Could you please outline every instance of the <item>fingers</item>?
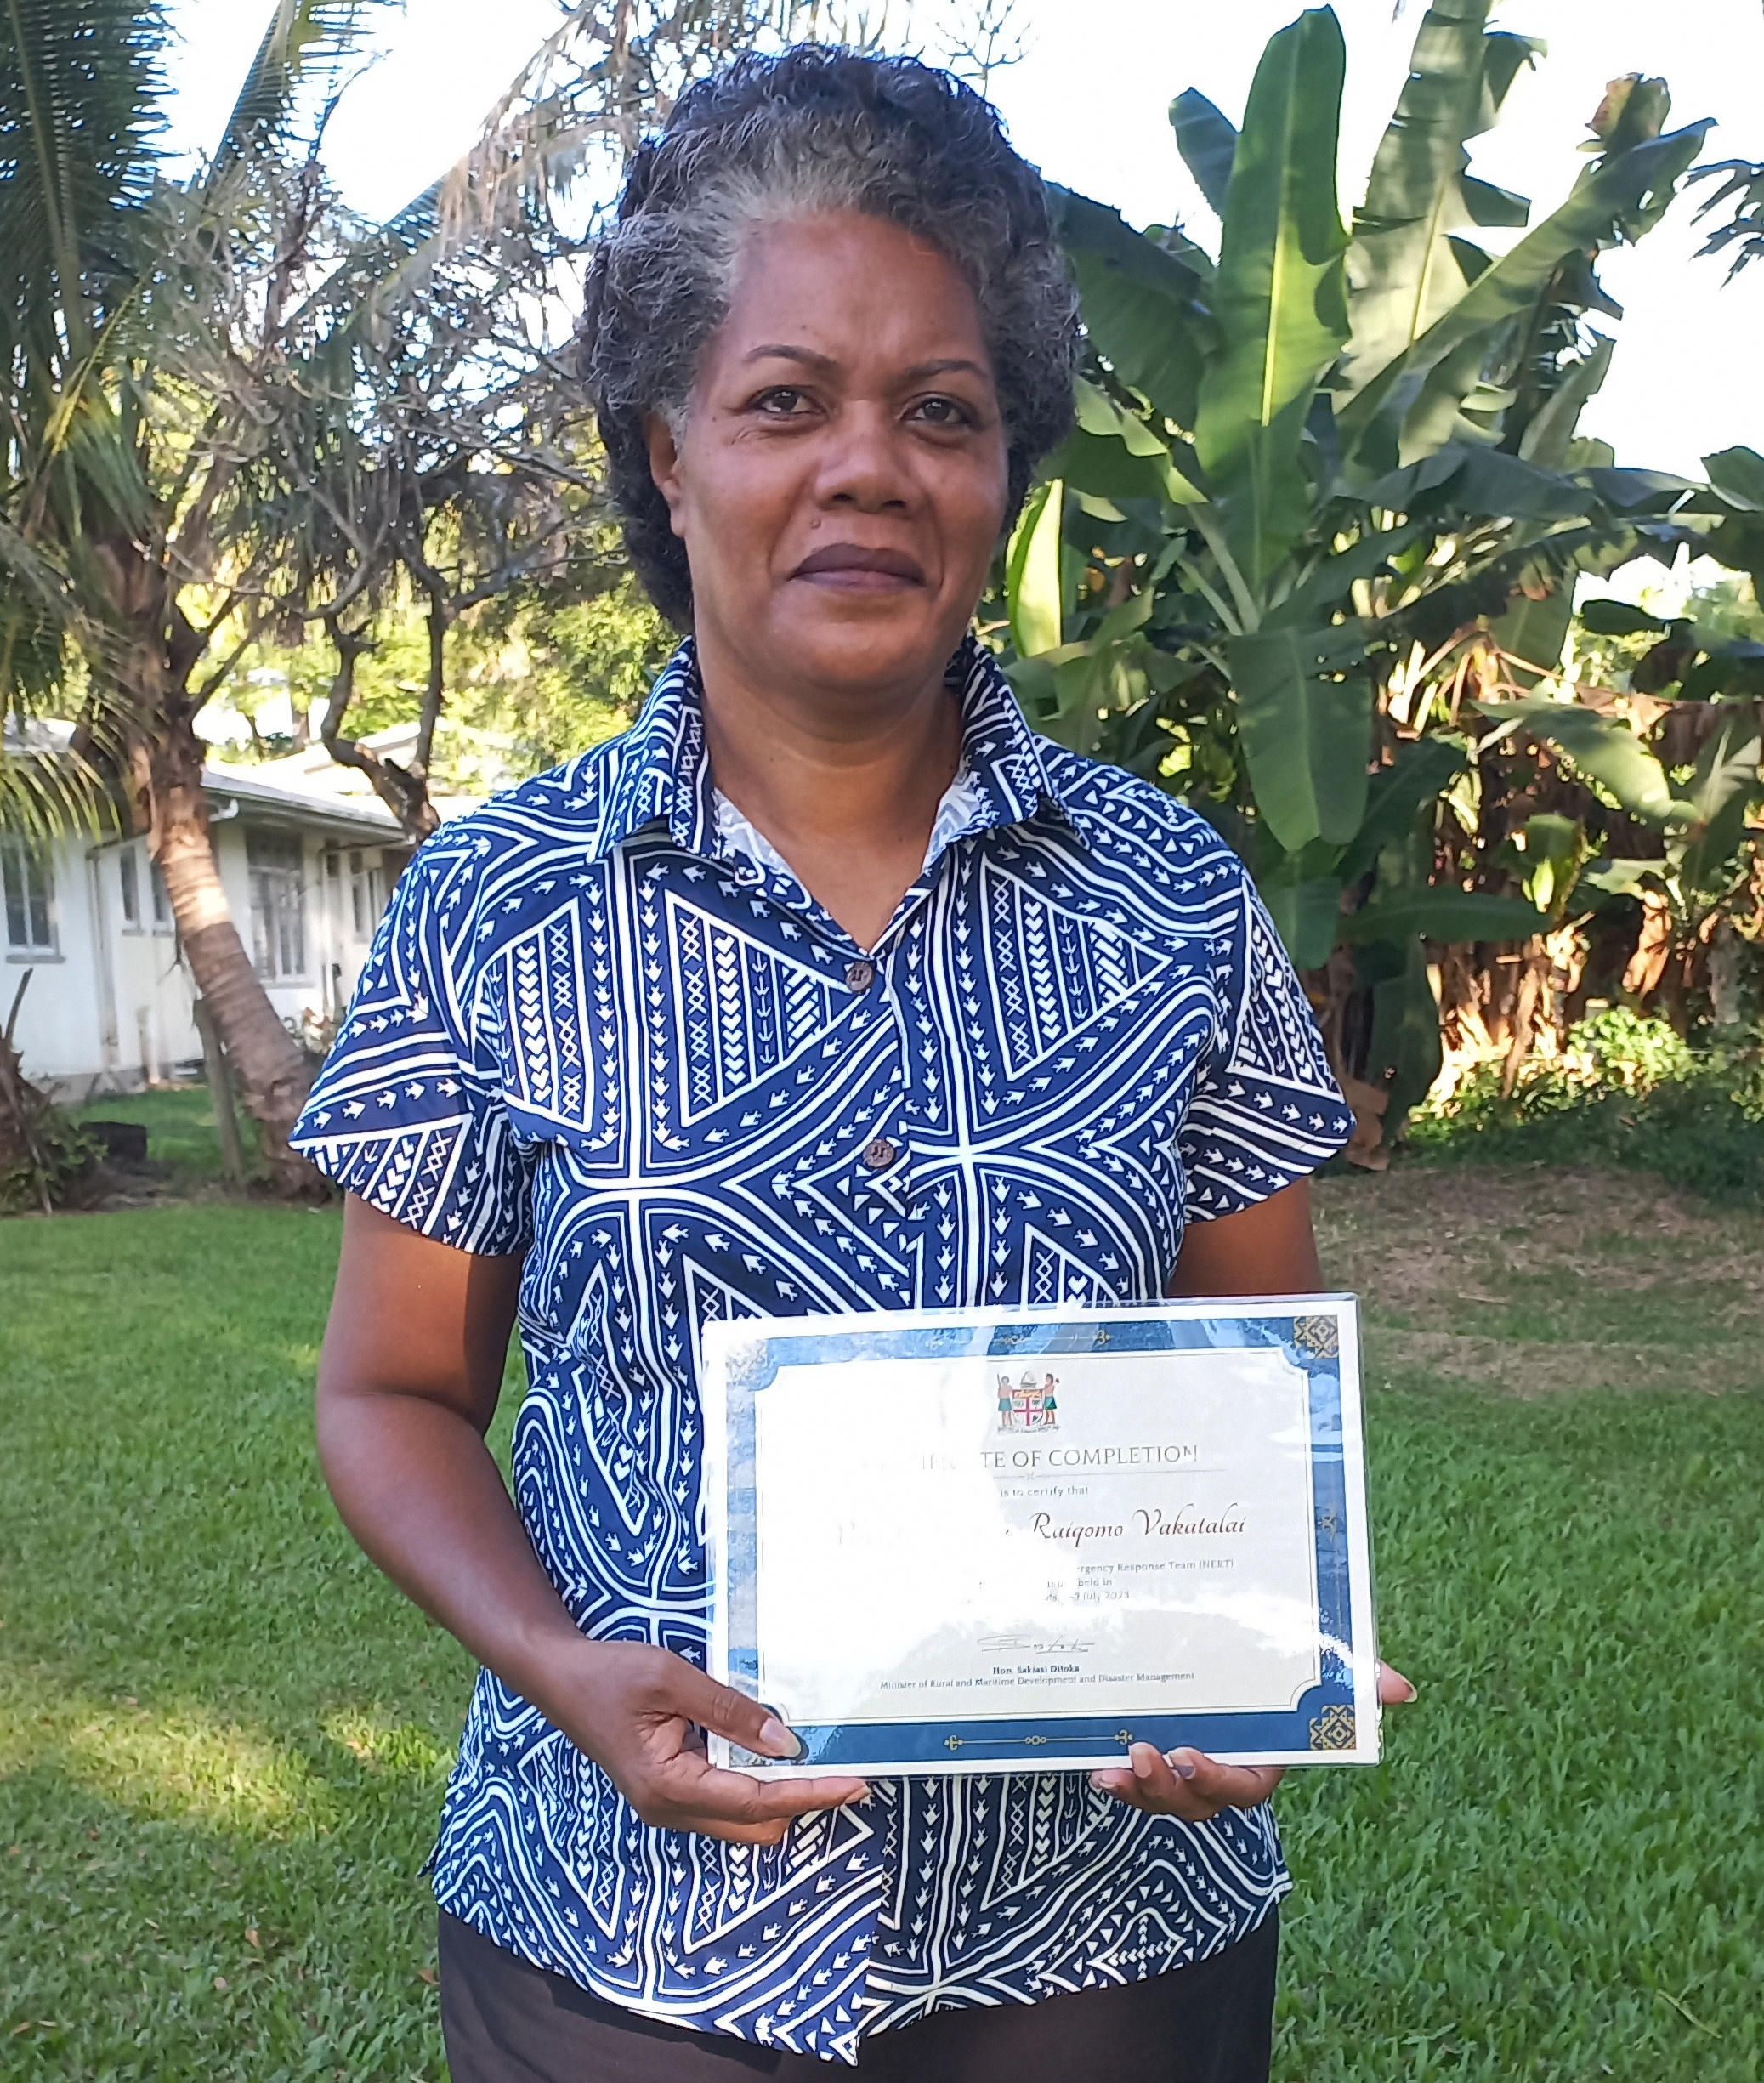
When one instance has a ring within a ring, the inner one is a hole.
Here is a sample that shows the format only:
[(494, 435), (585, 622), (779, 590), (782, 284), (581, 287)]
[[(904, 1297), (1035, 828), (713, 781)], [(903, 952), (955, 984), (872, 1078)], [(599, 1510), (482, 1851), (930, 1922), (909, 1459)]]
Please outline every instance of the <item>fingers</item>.
[(648, 1797), (635, 1803), (644, 1820), (653, 1826), (693, 1831), (742, 1842), (777, 1842), (795, 1818), (868, 1798), (869, 1787), (863, 1779), (831, 1776), (764, 1782), (743, 1773), (712, 1768), (699, 1753), (683, 1751), (656, 1774)]
[(1149, 1813), (1174, 1814), (1185, 1820), (1205, 1821), (1228, 1807), (1249, 1809), (1268, 1799), (1283, 1775), (1281, 1768), (1245, 1767), (1221, 1763), (1193, 1749), (1179, 1749), (1166, 1756), (1148, 1742), (1132, 1745), (1127, 1768), (1107, 1770), (1092, 1774), (1092, 1785)]
[[(1183, 1779), (1186, 1792), (1210, 1805), (1215, 1812), (1225, 1807), (1249, 1809), (1268, 1799), (1285, 1773), (1281, 1768), (1251, 1767), (1219, 1762), (1194, 1750), (1178, 1750), (1170, 1754), (1173, 1768)], [(1183, 1772), (1184, 1765), (1192, 1765), (1192, 1773)]]
[(707, 1765), (692, 1770), (691, 1761), (682, 1759), (687, 1768), (678, 1776), (685, 1782), (679, 1795), (697, 1810), (745, 1824), (785, 1820), (867, 1798), (869, 1787), (862, 1779), (831, 1776), (763, 1781), (739, 1772), (718, 1770)]
[(586, 1642), (576, 1694), (558, 1721), (573, 1741), (606, 1771), (642, 1821), (652, 1827), (695, 1832), (742, 1842), (777, 1843), (796, 1817), (868, 1797), (863, 1779), (844, 1776), (764, 1781), (746, 1772), (712, 1769), (700, 1731), (709, 1728), (762, 1757), (795, 1761), (803, 1755), (804, 1744), (771, 1708), (717, 1682), (674, 1653), (642, 1643)]
[(1152, 1745), (1141, 1742), (1130, 1747), (1128, 1768), (1102, 1771), (1092, 1775), (1092, 1785), (1149, 1812), (1183, 1814), (1187, 1819), (1204, 1819), (1198, 1813), (1191, 1813), (1183, 1776), (1179, 1776), (1168, 1759)]
[(1377, 1683), (1378, 1698), (1381, 1705), (1400, 1705), (1410, 1703), (1417, 1697), (1416, 1687), (1405, 1676), (1387, 1664), (1380, 1662), (1377, 1667)]
[(668, 1706), (672, 1710), (762, 1756), (791, 1762), (804, 1756), (803, 1740), (766, 1706), (681, 1662), (681, 1677)]

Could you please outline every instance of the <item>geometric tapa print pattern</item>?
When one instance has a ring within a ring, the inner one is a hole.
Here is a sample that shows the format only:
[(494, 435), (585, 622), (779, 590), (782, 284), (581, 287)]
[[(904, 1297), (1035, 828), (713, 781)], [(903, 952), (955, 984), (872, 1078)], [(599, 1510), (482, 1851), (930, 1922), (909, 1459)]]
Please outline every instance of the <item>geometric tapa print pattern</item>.
[[(964, 764), (924, 867), (876, 948), (860, 951), (770, 852), (720, 837), (691, 646), (676, 655), (632, 732), (443, 827), (406, 871), (295, 1141), (329, 1175), (398, 1220), (468, 1252), (525, 1254), (519, 1320), (530, 1382), (513, 1446), (515, 1496), (537, 1552), (579, 1626), (595, 1637), (655, 1642), (701, 1665), (706, 1649), (697, 1357), (704, 1323), (740, 1314), (1150, 1299), (1165, 1291), (1186, 1224), (1241, 1209), (1317, 1167), (1352, 1132), (1306, 1002), (1240, 864), (1203, 820), (1150, 785), (1037, 740), (984, 650), (968, 644), (951, 668), (964, 718)], [(685, 2025), (851, 2063), (861, 2038), (944, 2006), (1013, 2002), (1156, 1974), (1206, 1957), (1255, 1928), (1289, 1885), (1267, 1809), (1194, 1825), (1131, 1811), (1073, 1774), (879, 1783), (868, 1806), (802, 1822), (778, 1847), (740, 1847), (644, 1826), (598, 1768), (491, 1675), (479, 1680), (445, 1806), (434, 1875), (441, 1904), (497, 1943), (611, 2001)]]

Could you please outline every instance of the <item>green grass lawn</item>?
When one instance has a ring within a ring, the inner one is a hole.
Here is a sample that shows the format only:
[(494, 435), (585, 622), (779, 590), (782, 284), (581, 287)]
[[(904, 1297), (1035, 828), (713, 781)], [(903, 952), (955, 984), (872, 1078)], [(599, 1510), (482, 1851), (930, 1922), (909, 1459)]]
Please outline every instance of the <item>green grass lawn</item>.
[[(1390, 1759), (1379, 1771), (1293, 1775), (1279, 1802), (1298, 1891), (1287, 1910), (1277, 2074), (1286, 2083), (1452, 2077), (1756, 2083), (1764, 2056), (1756, 1991), (1764, 1956), (1764, 1359), (1754, 1316), (1764, 1224), (1689, 1212), (1661, 1235), (1602, 1214), (1596, 1186), (1564, 1213), (1526, 1186), (1466, 1209), (1459, 1176), (1327, 1188), (1324, 1230), (1331, 1274), (1369, 1297), (1371, 1442), (1381, 1627), (1388, 1654), (1421, 1682), (1421, 1702), (1387, 1723)], [(6, 2083), (440, 2080), (430, 1904), (420, 1871), (470, 1679), (466, 1659), (356, 1557), (322, 1491), (309, 1439), (309, 1399), (338, 1231), (336, 1213), (218, 1203), (0, 1225), (0, 2073)], [(1635, 1204), (1632, 1177), (1603, 1200)]]

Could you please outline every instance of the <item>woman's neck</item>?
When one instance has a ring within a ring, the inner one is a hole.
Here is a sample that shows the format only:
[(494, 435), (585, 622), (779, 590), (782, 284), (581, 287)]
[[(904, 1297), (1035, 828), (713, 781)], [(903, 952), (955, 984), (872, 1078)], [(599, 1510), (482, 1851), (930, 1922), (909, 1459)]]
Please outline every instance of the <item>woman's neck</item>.
[(700, 648), (705, 724), (712, 776), (718, 788), (777, 849), (808, 890), (863, 948), (873, 946), (921, 869), (938, 807), (959, 765), (961, 739), (960, 705), (939, 674), (920, 687), (828, 701), (787, 689), (758, 686), (741, 672), (724, 670)]

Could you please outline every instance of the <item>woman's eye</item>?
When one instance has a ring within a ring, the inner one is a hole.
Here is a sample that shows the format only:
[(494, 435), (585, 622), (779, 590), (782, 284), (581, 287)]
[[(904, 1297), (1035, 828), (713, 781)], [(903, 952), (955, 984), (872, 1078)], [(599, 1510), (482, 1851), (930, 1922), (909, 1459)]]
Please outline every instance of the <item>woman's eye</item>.
[(933, 396), (919, 400), (913, 409), (914, 414), (925, 423), (939, 428), (958, 428), (974, 424), (974, 416), (971, 410), (956, 400), (947, 396)]
[(807, 407), (807, 400), (800, 390), (787, 387), (778, 387), (762, 393), (753, 401), (757, 409), (774, 417), (793, 417)]

